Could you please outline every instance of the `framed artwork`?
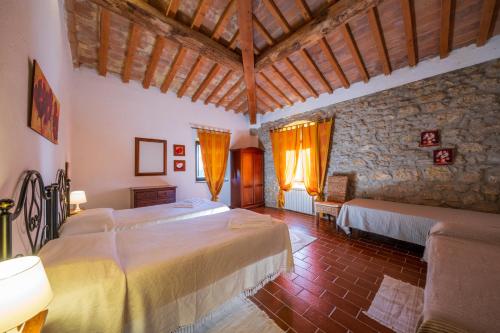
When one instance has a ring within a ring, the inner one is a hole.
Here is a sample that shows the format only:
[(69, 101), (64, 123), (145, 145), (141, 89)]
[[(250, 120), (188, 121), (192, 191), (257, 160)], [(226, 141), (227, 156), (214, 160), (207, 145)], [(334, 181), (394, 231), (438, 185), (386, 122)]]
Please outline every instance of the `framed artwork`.
[(427, 131), (421, 132), (420, 145), (420, 147), (424, 147), (439, 146), (440, 144), (440, 135), (438, 130), (430, 130), (432, 131)]
[(433, 151), (433, 160), (435, 165), (449, 165), (453, 163), (453, 149), (449, 148), (445, 148), (443, 149), (437, 149)]
[(60, 111), (60, 103), (52, 90), (41, 69), (38, 63), (34, 59), (34, 67), (32, 93), (31, 109), (31, 113), (29, 116), (29, 127), (53, 143), (58, 145), (58, 135)]
[(185, 145), (181, 145), (175, 144), (173, 145), (174, 155), (175, 156), (185, 156)]
[(174, 160), (174, 170), (175, 172), (182, 171), (186, 171), (186, 161), (184, 160)]
[(167, 140), (143, 138), (135, 137), (135, 176), (148, 176), (167, 175)]

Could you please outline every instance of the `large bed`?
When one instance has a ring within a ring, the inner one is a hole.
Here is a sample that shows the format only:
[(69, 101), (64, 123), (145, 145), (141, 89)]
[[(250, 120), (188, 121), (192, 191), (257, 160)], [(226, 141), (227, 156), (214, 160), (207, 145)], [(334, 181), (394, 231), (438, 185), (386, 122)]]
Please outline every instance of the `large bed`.
[(185, 199), (175, 203), (166, 204), (137, 208), (116, 210), (109, 208), (101, 208), (85, 210), (74, 216), (69, 217), (61, 227), (59, 233), (61, 237), (79, 234), (117, 230), (116, 231), (135, 229), (150, 224), (157, 224), (183, 220), (229, 211), (229, 207), (223, 203), (213, 201), (201, 198)]
[[(16, 218), (26, 211), (24, 218), (32, 252), (38, 254), (44, 265), (55, 296), (48, 307), (48, 318), (43, 332), (192, 332), (192, 328), (232, 302), (235, 298), (254, 294), (266, 283), (279, 275), (293, 271), (293, 261), (290, 237), (287, 225), (268, 216), (245, 210), (238, 209), (192, 218), (179, 219), (168, 223), (155, 223), (150, 219), (145, 223), (130, 223), (136, 227), (112, 228), (108, 231), (68, 234), (63, 237), (56, 237), (67, 216), (67, 200), (69, 192), (69, 183), (63, 175), (61, 184), (45, 187), (40, 174), (31, 170), (24, 179), (18, 205), (11, 218)], [(32, 211), (23, 207), (39, 207)], [(28, 195), (30, 187), (35, 195)], [(136, 221), (140, 214), (130, 221)], [(42, 213), (42, 207), (48, 208)]]
[(289, 272), (293, 267), (292, 253), (287, 225), (276, 220), (268, 226), (232, 229), (228, 226), (231, 219), (243, 220), (250, 216), (254, 218), (260, 214), (245, 210), (236, 209), (228, 212), (164, 224), (148, 225), (139, 229), (105, 232), (70, 236), (51, 241), (39, 252), (55, 294), (54, 299), (50, 305), (46, 328), (47, 332), (73, 332), (77, 331), (98, 332), (167, 332), (194, 324), (228, 301), (243, 293), (252, 294), (267, 282), (281, 273)]
[(500, 215), (465, 210), (409, 204), (386, 201), (366, 199), (354, 199), (345, 203), (342, 207), (336, 223), (349, 235), (351, 228), (365, 231), (420, 245), (425, 246), (431, 228), (438, 222), (461, 223), (468, 223), (479, 220), (484, 221), (484, 223), (496, 224), (500, 223)]

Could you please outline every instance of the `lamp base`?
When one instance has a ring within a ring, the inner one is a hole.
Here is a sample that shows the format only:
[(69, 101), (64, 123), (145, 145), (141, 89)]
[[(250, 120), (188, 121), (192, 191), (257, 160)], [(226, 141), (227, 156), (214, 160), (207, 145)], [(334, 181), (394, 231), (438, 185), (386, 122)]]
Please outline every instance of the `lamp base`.
[(70, 211), (70, 215), (73, 215), (78, 213), (82, 211), (82, 210), (79, 205), (80, 204), (75, 204), (75, 208), (74, 209)]
[(39, 313), (27, 321), (25, 323), (23, 327), (21, 332), (24, 333), (40, 333), (45, 322), (47, 314), (48, 314), (48, 310), (44, 310)]

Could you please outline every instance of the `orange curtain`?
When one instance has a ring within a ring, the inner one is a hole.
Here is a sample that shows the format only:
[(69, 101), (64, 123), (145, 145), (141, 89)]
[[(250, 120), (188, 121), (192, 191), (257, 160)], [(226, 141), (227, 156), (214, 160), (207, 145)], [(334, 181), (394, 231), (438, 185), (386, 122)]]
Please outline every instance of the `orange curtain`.
[(226, 170), (229, 150), (230, 138), (230, 133), (219, 132), (207, 130), (197, 129), (203, 163), (204, 170), (206, 181), (212, 196), (211, 201), (218, 201), (218, 196), (223, 186)]
[(333, 120), (331, 118), (330, 120), (309, 125), (302, 127), (301, 130), (302, 143), (301, 148), (304, 176), (304, 183), (307, 193), (319, 200), (323, 200), (323, 190), (328, 166), (327, 164), (329, 153), (331, 132)]
[(300, 148), (300, 142), (299, 131), (297, 127), (289, 128), (271, 131), (270, 134), (272, 145), (275, 170), (279, 187), (278, 202), (278, 207), (283, 208), (285, 203), (284, 192), (290, 190), (292, 186), (295, 174)]

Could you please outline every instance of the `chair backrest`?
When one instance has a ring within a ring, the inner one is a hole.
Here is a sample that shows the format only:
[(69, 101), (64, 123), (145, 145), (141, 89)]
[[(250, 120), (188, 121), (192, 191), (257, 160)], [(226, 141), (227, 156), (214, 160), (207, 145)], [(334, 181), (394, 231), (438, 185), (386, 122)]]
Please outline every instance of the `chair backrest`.
[(340, 202), (342, 203), (346, 201), (347, 194), (348, 178), (347, 176), (342, 176), (337, 175), (333, 176), (327, 176), (327, 201)]

